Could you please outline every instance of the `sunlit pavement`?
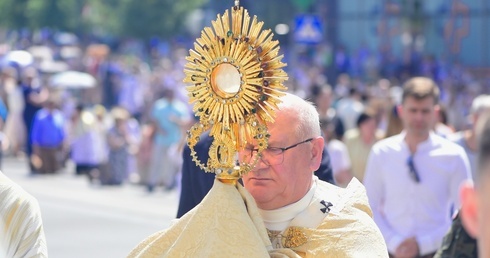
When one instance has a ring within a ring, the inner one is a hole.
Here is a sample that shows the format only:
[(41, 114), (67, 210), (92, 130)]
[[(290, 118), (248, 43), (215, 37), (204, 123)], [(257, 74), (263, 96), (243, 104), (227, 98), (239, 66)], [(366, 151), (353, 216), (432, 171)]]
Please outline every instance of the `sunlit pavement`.
[(102, 257), (106, 258), (119, 257), (126, 257), (131, 249), (147, 236), (159, 230), (167, 228), (176, 214), (178, 199), (178, 190), (167, 192), (158, 189), (152, 194), (147, 194), (142, 186), (128, 185), (120, 187), (103, 187), (90, 185), (86, 177), (77, 177), (70, 171), (54, 175), (29, 177), (25, 160), (10, 157), (3, 160), (2, 171), (9, 177), (38, 199), (42, 212), (49, 253), (49, 257), (58, 258), (75, 257)]

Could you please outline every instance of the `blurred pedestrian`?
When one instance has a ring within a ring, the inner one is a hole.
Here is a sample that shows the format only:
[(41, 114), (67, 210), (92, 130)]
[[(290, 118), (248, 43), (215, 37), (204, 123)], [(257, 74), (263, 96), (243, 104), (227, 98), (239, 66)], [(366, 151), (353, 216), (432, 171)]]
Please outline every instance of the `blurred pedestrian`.
[(111, 114), (114, 120), (114, 126), (107, 132), (107, 140), (109, 148), (108, 167), (107, 174), (101, 176), (100, 180), (102, 185), (121, 185), (127, 177), (129, 154), (129, 150), (132, 143), (130, 133), (128, 132), (127, 123), (129, 116), (128, 112), (124, 109), (119, 107), (112, 108)]
[[(469, 232), (468, 230), (474, 230), (469, 224), (467, 229), (463, 225), (462, 216), (467, 216), (471, 218), (464, 221), (471, 221), (474, 212), (467, 209), (463, 212), (460, 210), (453, 220), (451, 229), (446, 235), (442, 244), (435, 257), (438, 258), (463, 257), (477, 257), (477, 242), (475, 238), (476, 235), (474, 231)], [(477, 158), (479, 146), (479, 142), (477, 138), (481, 138), (483, 136), (478, 137), (478, 127), (485, 122), (485, 115), (490, 113), (490, 95), (479, 95), (472, 103), (470, 116), (472, 128), (457, 133), (449, 138), (463, 148), (468, 156), (473, 177), (476, 183), (479, 184), (480, 178), (477, 166)], [(464, 201), (469, 200), (467, 206), (472, 206), (474, 203), (474, 190), (470, 182), (462, 188), (463, 207), (465, 206)], [(461, 214), (470, 211), (469, 215)]]
[(121, 88), (119, 92), (118, 99), (118, 105), (125, 108), (136, 120), (140, 121), (143, 109), (144, 101), (144, 81), (138, 78), (139, 72), (137, 68), (133, 66), (127, 73), (122, 76), (121, 83)]
[(359, 115), (356, 122), (356, 128), (347, 131), (344, 136), (344, 142), (347, 148), (351, 162), (352, 175), (362, 182), (369, 153), (373, 145), (383, 137), (382, 132), (377, 129), (377, 122), (375, 116), (369, 109)]
[(64, 159), (64, 151), (65, 131), (64, 127), (65, 121), (62, 113), (56, 106), (54, 99), (48, 99), (44, 104), (44, 108), (43, 108), (37, 112), (33, 122), (33, 126), (31, 135), (31, 139), (33, 146), (33, 153), (31, 159), (33, 164), (38, 172), (42, 174), (55, 173), (62, 168)]
[(70, 150), (70, 156), (71, 160), (75, 163), (75, 175), (81, 175), (86, 174), (93, 168), (89, 161), (93, 156), (91, 151), (93, 147), (90, 141), (89, 131), (90, 131), (89, 125), (87, 119), (83, 119), (82, 116), (84, 111), (83, 105), (79, 104), (71, 116), (69, 122), (67, 126), (67, 140)]
[(137, 157), (136, 157), (141, 140), (141, 129), (140, 125), (138, 121), (132, 114), (128, 112), (129, 116), (126, 125), (129, 139), (130, 143), (128, 150), (128, 164), (126, 172), (127, 177), (131, 183), (135, 183), (139, 181), (139, 177), (137, 161)]
[(340, 140), (342, 140), (345, 130), (344, 126), (342, 121), (338, 115), (336, 110), (332, 106), (332, 102), (334, 97), (333, 92), (331, 86), (327, 84), (328, 85), (314, 85), (311, 89), (310, 97), (313, 102), (314, 103), (319, 114), (320, 120), (327, 120), (331, 122), (334, 127), (334, 133), (336, 134), (329, 136)]
[(352, 178), (351, 163), (347, 149), (344, 143), (335, 138), (335, 126), (333, 122), (327, 119), (324, 119), (320, 121), (321, 128), (325, 142), (326, 148), (330, 157), (332, 167), (333, 175), (335, 179), (336, 185), (344, 187), (348, 185)]
[(404, 125), (404, 132), (376, 143), (373, 147), (369, 157), (364, 178), (364, 182), (375, 220), (385, 239), (391, 257), (433, 257), (442, 242), (443, 237), (450, 227), (451, 223), (451, 207), (460, 208), (460, 203), (458, 193), (461, 183), (468, 179), (472, 179), (467, 157), (461, 147), (435, 134), (432, 129), (435, 122), (438, 108), (439, 94), (438, 86), (431, 79), (422, 77), (415, 77), (406, 82), (403, 89), (402, 102), (398, 110)]
[(70, 129), (70, 139), (69, 143), (70, 147), (71, 160), (75, 163), (75, 175), (86, 175), (91, 183), (97, 174), (99, 174), (101, 164), (106, 160), (106, 146), (99, 144), (98, 139), (97, 120), (94, 114), (88, 110), (85, 110), (82, 105), (78, 105), (72, 117)]
[(108, 109), (110, 109), (118, 104), (118, 99), (120, 87), (120, 82), (121, 72), (115, 61), (109, 60), (105, 60), (104, 63), (100, 64), (99, 68), (101, 76), (102, 92), (102, 98), (103, 96), (102, 102), (104, 106)]
[(33, 121), (36, 114), (42, 108), (43, 104), (47, 99), (49, 94), (46, 89), (42, 88), (39, 84), (39, 80), (37, 78), (37, 71), (33, 68), (29, 68), (24, 71), (22, 78), (21, 85), (23, 92), (24, 107), (23, 112), (23, 119), (26, 130), (26, 156), (28, 157), (30, 170), (31, 174), (36, 172), (34, 167), (30, 158), (33, 152), (32, 139), (32, 135)]
[(361, 101), (361, 94), (357, 88), (351, 87), (349, 90), (349, 94), (347, 97), (340, 99), (337, 103), (337, 112), (338, 116), (342, 119), (343, 125), (345, 126), (345, 130), (356, 128), (356, 124), (357, 118), (361, 115), (365, 108), (364, 104)]
[(450, 229), (444, 237), (442, 244), (433, 258), (446, 258), (463, 257), (474, 258), (478, 257), (477, 242), (475, 238), (471, 236), (463, 226), (461, 210), (455, 214), (455, 215)]
[(139, 183), (146, 186), (148, 183), (148, 179), (151, 166), (151, 160), (153, 149), (153, 139), (155, 132), (155, 126), (152, 124), (146, 124), (142, 126), (141, 133), (141, 139), (136, 157), (137, 157), (137, 161), (139, 178)]
[(173, 89), (167, 89), (164, 93), (163, 97), (154, 103), (151, 116), (155, 126), (154, 149), (152, 155), (150, 173), (147, 188), (148, 192), (153, 192), (155, 186), (162, 182), (165, 189), (170, 190), (176, 186), (176, 176), (179, 164), (174, 161), (180, 157), (171, 156), (171, 148), (176, 146), (180, 143), (183, 136), (183, 128), (187, 125), (190, 118), (189, 110), (185, 104), (175, 98)]
[[(182, 176), (181, 181), (181, 187), (178, 210), (177, 213), (177, 218), (181, 217), (191, 210), (200, 203), (210, 190), (212, 188), (216, 175), (213, 173), (207, 173), (198, 167), (192, 159), (190, 147), (185, 146), (183, 152)], [(209, 157), (208, 153), (214, 138), (208, 135), (210, 134), (206, 133), (200, 136), (200, 141), (195, 145), (194, 149), (199, 160), (203, 164), (207, 164)]]
[(473, 177), (476, 178), (477, 168), (477, 158), (476, 160), (477, 155), (478, 143), (476, 133), (477, 125), (480, 118), (485, 114), (490, 112), (490, 95), (481, 95), (474, 99), (472, 103), (469, 117), (471, 125), (471, 128), (467, 130), (461, 131), (449, 137), (450, 140), (463, 147), (469, 159), (470, 164)]
[(462, 204), (461, 216), (463, 224), (469, 234), (477, 239), (479, 257), (486, 258), (490, 257), (490, 225), (487, 220), (490, 216), (490, 202), (488, 196), (490, 196), (490, 116), (488, 112), (483, 119), (479, 122), (478, 129), (479, 140), (478, 157), (478, 168), (475, 179), (475, 184), (468, 183), (463, 187), (461, 192)]
[(20, 155), (26, 140), (25, 126), (22, 119), (23, 110), (25, 105), (24, 102), (22, 86), (18, 84), (16, 77), (17, 77), (16, 69), (12, 68), (2, 72), (6, 77), (4, 83), (5, 89), (7, 96), (6, 102), (9, 114), (5, 122), (5, 126), (4, 131), (6, 136), (10, 143), (10, 151), (14, 156)]
[(92, 173), (89, 173), (89, 178), (92, 182), (95, 179), (100, 179), (102, 175), (108, 175), (108, 163), (109, 147), (107, 139), (107, 134), (109, 127), (109, 125), (106, 113), (106, 109), (101, 105), (96, 105), (91, 109), (95, 116), (95, 120), (93, 126), (94, 133), (93, 136), (93, 141), (99, 162), (97, 170)]
[(28, 257), (47, 258), (48, 254), (41, 213), (37, 200), (1, 172), (0, 171), (0, 257)]

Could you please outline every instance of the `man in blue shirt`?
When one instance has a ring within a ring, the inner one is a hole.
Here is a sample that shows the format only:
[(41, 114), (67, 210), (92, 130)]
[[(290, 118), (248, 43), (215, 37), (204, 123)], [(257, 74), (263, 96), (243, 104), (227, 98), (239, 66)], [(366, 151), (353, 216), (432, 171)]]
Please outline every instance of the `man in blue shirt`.
[(31, 138), (33, 145), (33, 155), (31, 158), (34, 165), (40, 174), (54, 173), (60, 169), (61, 167), (63, 144), (65, 138), (64, 127), (64, 118), (61, 112), (56, 107), (56, 103), (52, 100), (45, 101), (45, 107), (37, 112), (34, 118)]
[(154, 146), (151, 160), (150, 171), (147, 186), (148, 192), (153, 192), (154, 188), (161, 182), (166, 190), (171, 190), (176, 185), (175, 176), (178, 171), (178, 165), (174, 160), (179, 157), (172, 156), (171, 148), (177, 148), (182, 139), (183, 133), (183, 129), (190, 119), (189, 111), (186, 104), (175, 98), (175, 92), (171, 89), (167, 89), (164, 93), (163, 97), (155, 102), (152, 109), (151, 117), (155, 126), (156, 132), (153, 141)]

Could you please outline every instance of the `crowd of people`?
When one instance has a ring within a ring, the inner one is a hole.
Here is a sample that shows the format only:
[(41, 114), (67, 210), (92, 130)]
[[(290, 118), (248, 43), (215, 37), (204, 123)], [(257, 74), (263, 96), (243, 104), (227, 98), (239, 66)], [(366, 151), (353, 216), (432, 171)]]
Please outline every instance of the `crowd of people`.
[[(111, 167), (123, 166), (129, 169), (121, 175), (113, 175), (120, 179), (109, 180), (108, 184), (119, 184), (125, 181), (139, 181), (145, 184), (150, 192), (156, 185), (163, 183), (168, 190), (175, 186), (175, 179), (156, 179), (155, 167), (159, 167), (165, 159), (151, 156), (165, 148), (165, 153), (173, 153), (172, 161), (180, 161), (180, 152), (184, 143), (181, 135), (193, 122), (192, 108), (188, 104), (184, 85), (182, 81), (186, 54), (185, 43), (152, 45), (147, 53), (144, 46), (131, 41), (120, 44), (117, 52), (112, 51), (107, 45), (92, 44), (83, 49), (74, 41), (67, 46), (45, 39), (39, 42), (31, 42), (25, 38), (15, 46), (28, 50), (43, 47), (50, 49), (53, 61), (66, 63), (67, 69), (85, 72), (96, 78), (96, 84), (92, 88), (78, 89), (54, 87), (50, 80), (53, 74), (45, 66), (45, 55), (36, 59), (28, 66), (2, 63), (0, 85), (4, 112), (2, 129), (3, 149), (10, 155), (27, 155), (32, 173), (52, 173), (63, 167), (67, 160), (74, 161), (77, 174), (98, 175), (102, 180), (112, 174)], [(386, 72), (383, 68), (390, 53), (383, 51), (377, 54), (364, 46), (351, 53), (342, 47), (327, 58), (322, 47), (314, 48), (314, 57), (300, 56), (294, 66), (285, 68), (291, 75), (287, 85), (291, 92), (315, 103), (319, 112), (324, 135), (328, 136), (331, 155), (337, 155), (333, 165), (338, 173), (338, 184), (345, 185), (349, 178), (349, 173), (362, 181), (367, 155), (375, 141), (399, 132), (401, 126), (395, 106), (400, 103), (401, 85), (410, 76), (420, 75), (432, 78), (437, 82), (440, 90), (441, 122), (434, 128), (445, 136), (468, 129), (471, 102), (477, 95), (488, 93), (489, 89), (457, 64), (448, 67), (433, 57), (406, 53), (402, 58), (408, 69), (404, 72)], [(49, 110), (50, 103), (57, 117), (63, 118), (64, 123), (50, 126), (58, 127), (59, 135), (40, 135), (34, 123), (46, 125), (44, 120), (35, 117), (39, 109)], [(126, 132), (111, 129), (117, 121), (126, 120)], [(169, 94), (175, 105), (173, 112), (165, 108)], [(79, 48), (78, 55), (64, 55), (66, 48)], [(328, 68), (338, 72), (337, 78), (326, 78)], [(49, 150), (50, 155), (40, 158), (39, 147)], [(87, 140), (97, 147), (92, 149), (83, 144), (76, 144)], [(97, 131), (96, 136), (87, 136), (87, 131)], [(171, 135), (162, 136), (164, 130), (172, 131)], [(179, 170), (179, 165), (175, 164), (173, 170)], [(91, 125), (80, 126), (88, 121)], [(47, 171), (41, 164), (50, 167)], [(161, 137), (174, 138), (168, 140)]]
[[(329, 237), (338, 240), (339, 235), (329, 235), (311, 244), (310, 249), (292, 248), (297, 253), (356, 255), (373, 252), (375, 256), (406, 257), (432, 257), (443, 244), (444, 236), (451, 226), (451, 217), (460, 210), (470, 227), (469, 234), (473, 236), (486, 235), (477, 228), (480, 222), (476, 211), (466, 209), (459, 200), (459, 186), (464, 183), (482, 179), (483, 160), (477, 167), (478, 144), (477, 129), (479, 118), (490, 112), (489, 88), (469, 82), (462, 88), (449, 76), (442, 78), (430, 73), (413, 74), (407, 78), (377, 78), (368, 82), (352, 76), (352, 71), (346, 70), (329, 86), (322, 67), (299, 66), (289, 68), (289, 72), (296, 75), (288, 84), (291, 93), (281, 108), (291, 112), (278, 112), (277, 124), (270, 124), (271, 144), (282, 150), (280, 162), (261, 158), (256, 168), (242, 180), (245, 186), (256, 204), (256, 212), (265, 221), (265, 228), (256, 228), (267, 233), (273, 250), (288, 248), (279, 237), (291, 226), (313, 228), (307, 233), (317, 236), (317, 232), (356, 232), (351, 238), (342, 239), (348, 248), (327, 248), (323, 241)], [(177, 188), (179, 171), (188, 169), (185, 146), (185, 132), (195, 121), (182, 81), (186, 52), (177, 46), (168, 56), (158, 56), (147, 63), (137, 59), (128, 59), (113, 53), (98, 55), (82, 55), (78, 60), (65, 60), (70, 69), (86, 72), (96, 78), (96, 85), (86, 89), (58, 89), (49, 84), (52, 74), (43, 72), (36, 62), (24, 67), (14, 63), (1, 66), (0, 88), (1, 150), (9, 155), (25, 156), (32, 175), (55, 174), (75, 164), (73, 174), (86, 176), (92, 184), (120, 185), (130, 182), (139, 183), (150, 193), (161, 186), (166, 192)], [(323, 154), (328, 154), (335, 185), (327, 184), (312, 174), (320, 165)], [(322, 214), (308, 214), (313, 199), (330, 211), (324, 196), (325, 191), (340, 198), (332, 199), (335, 218)], [(477, 190), (467, 186), (463, 200), (480, 201), (475, 196), (485, 189), (477, 182)], [(361, 193), (357, 204), (339, 197), (343, 194), (365, 188), (367, 194)], [(288, 124), (305, 124), (306, 132), (287, 131)], [(189, 223), (187, 212), (194, 215), (191, 207), (178, 213), (184, 223)], [(360, 230), (357, 223), (347, 225), (343, 223), (346, 218), (369, 225)], [(192, 206), (198, 205), (212, 185), (207, 185)], [(311, 121), (300, 117), (295, 107), (316, 118)], [(135, 249), (133, 255), (147, 251), (147, 242)], [(371, 234), (370, 245), (356, 235)], [(304, 220), (308, 217), (318, 218), (315, 222)], [(313, 102), (314, 106), (308, 105), (303, 99)], [(162, 241), (168, 241), (163, 232)]]
[[(157, 186), (163, 184), (166, 189), (171, 190), (177, 185), (176, 176), (179, 169), (180, 151), (184, 143), (183, 134), (193, 120), (191, 111), (182, 81), (183, 76), (182, 69), (185, 55), (180, 50), (176, 50), (172, 59), (164, 58), (153, 64), (153, 70), (137, 57), (111, 53), (108, 46), (97, 44), (89, 46), (84, 53), (74, 57), (64, 57), (59, 53), (66, 48), (79, 48), (78, 45), (62, 46), (51, 44), (42, 45), (24, 45), (26, 52), (32, 51), (33, 61), (27, 64), (14, 61), (4, 62), (10, 52), (3, 53), (2, 58), (0, 84), (2, 119), (2, 152), (7, 155), (26, 157), (31, 175), (58, 173), (64, 171), (78, 175), (87, 175), (90, 182), (105, 185), (120, 185), (126, 182), (142, 183), (150, 193)], [(66, 65), (65, 70), (83, 72), (94, 78), (95, 84), (77, 88), (77, 78), (65, 85), (55, 84), (53, 78), (64, 71), (50, 72), (46, 70), (45, 62), (58, 62)], [(35, 53), (41, 48), (51, 54), (47, 57)], [(161, 166), (169, 171), (160, 171)], [(74, 171), (66, 171), (72, 167)]]

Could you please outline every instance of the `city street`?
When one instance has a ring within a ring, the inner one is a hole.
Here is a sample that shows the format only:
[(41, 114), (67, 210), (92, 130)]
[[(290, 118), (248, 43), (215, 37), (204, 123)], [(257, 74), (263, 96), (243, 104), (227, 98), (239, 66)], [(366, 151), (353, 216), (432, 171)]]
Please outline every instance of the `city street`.
[(24, 160), (13, 158), (4, 158), (2, 166), (3, 173), (19, 184), (27, 191), (38, 199), (42, 212), (49, 253), (49, 257), (56, 258), (67, 258), (126, 257), (130, 250), (147, 236), (159, 230), (167, 228), (176, 214), (178, 199), (178, 191), (174, 190), (170, 192), (156, 191), (151, 195), (146, 193), (143, 187), (132, 185), (126, 185), (122, 187), (109, 187), (91, 186), (85, 177), (77, 177), (71, 172), (65, 172), (55, 175), (29, 177)]

